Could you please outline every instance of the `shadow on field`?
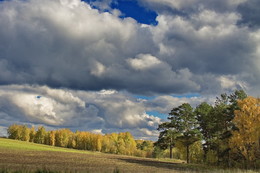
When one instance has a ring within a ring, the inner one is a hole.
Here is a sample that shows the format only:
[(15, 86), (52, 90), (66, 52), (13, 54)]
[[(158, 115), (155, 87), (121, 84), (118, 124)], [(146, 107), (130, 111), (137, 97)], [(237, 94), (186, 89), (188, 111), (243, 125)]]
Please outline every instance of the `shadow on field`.
[(172, 170), (185, 171), (195, 171), (194, 169), (190, 168), (187, 167), (187, 165), (180, 163), (173, 163), (160, 161), (150, 160), (146, 160), (127, 158), (118, 158), (118, 160), (119, 160), (131, 163), (138, 164), (145, 166), (160, 168), (168, 169)]

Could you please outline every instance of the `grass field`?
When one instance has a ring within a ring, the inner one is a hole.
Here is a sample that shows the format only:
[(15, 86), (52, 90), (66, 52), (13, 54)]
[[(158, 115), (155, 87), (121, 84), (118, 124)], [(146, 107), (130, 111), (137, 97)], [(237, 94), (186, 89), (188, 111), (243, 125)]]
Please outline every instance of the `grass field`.
[(133, 157), (101, 153), (97, 152), (82, 151), (78, 150), (55, 147), (7, 139), (0, 138), (0, 173), (17, 172), (40, 172), (44, 173), (53, 172), (85, 172), (94, 173), (99, 172), (126, 173), (130, 172), (139, 173), (137, 172), (146, 173), (156, 173), (173, 172), (171, 173), (179, 172), (183, 173), (194, 172), (230, 172), (234, 173), (238, 170), (230, 170), (226, 171), (222, 170), (218, 170), (201, 165), (191, 165), (170, 161), (152, 159), (148, 159)]

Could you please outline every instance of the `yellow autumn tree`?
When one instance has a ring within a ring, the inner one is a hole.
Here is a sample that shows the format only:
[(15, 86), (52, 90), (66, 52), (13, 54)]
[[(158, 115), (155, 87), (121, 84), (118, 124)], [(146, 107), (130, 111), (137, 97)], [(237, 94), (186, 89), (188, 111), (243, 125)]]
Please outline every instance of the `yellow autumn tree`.
[(34, 126), (32, 126), (30, 130), (30, 135), (29, 133), (30, 139), (29, 141), (31, 142), (34, 142), (34, 138), (36, 133)]
[(22, 125), (21, 127), (20, 125), (21, 131), (21, 140), (23, 141), (27, 141), (27, 143), (30, 139), (30, 130), (26, 125)]
[(55, 145), (61, 147), (67, 147), (69, 142), (70, 137), (72, 134), (72, 132), (68, 129), (62, 129), (55, 131)]
[(50, 138), (49, 141), (50, 139), (50, 144), (48, 145), (55, 146), (55, 133), (57, 132), (53, 131), (50, 131), (49, 138)]
[(260, 98), (248, 97), (246, 99), (238, 101), (238, 105), (240, 109), (235, 111), (235, 117), (233, 120), (233, 122), (238, 129), (239, 130), (233, 131), (233, 135), (230, 140), (229, 143), (231, 148), (233, 152), (243, 156), (243, 160), (245, 161), (245, 167), (254, 165), (256, 160), (259, 159), (260, 149), (259, 145), (260, 137)]
[(102, 148), (102, 140), (103, 136), (99, 134), (96, 135), (95, 143), (95, 147), (96, 145), (95, 150), (100, 152)]
[(71, 148), (76, 148), (76, 134), (75, 133), (71, 133), (69, 137), (68, 146), (66, 147)]
[(23, 131), (19, 130), (22, 128), (20, 128), (21, 126), (16, 124), (12, 124), (14, 125), (9, 126), (7, 130), (8, 136), (8, 138), (17, 140), (21, 140), (21, 132)]
[(102, 147), (101, 151), (105, 153), (109, 153), (110, 151), (110, 140), (109, 135), (104, 135), (102, 139)]

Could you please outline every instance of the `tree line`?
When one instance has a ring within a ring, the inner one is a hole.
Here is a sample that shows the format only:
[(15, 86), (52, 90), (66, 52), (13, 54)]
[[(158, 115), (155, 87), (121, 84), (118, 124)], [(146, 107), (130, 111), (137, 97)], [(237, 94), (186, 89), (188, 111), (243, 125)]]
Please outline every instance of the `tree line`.
[(33, 127), (30, 128), (25, 125), (21, 125), (13, 124), (7, 128), (8, 138), (18, 140), (54, 146), (70, 148), (82, 150), (98, 151), (99, 152), (118, 154), (129, 155), (143, 157), (152, 157), (153, 147), (153, 141), (135, 140), (130, 132), (114, 133), (104, 135), (83, 131), (79, 131), (73, 132), (69, 129), (62, 129), (47, 131), (44, 126), (39, 126), (37, 130)]
[(155, 147), (164, 150), (168, 150), (170, 158), (180, 158), (173, 149), (178, 149), (183, 151), (181, 157), (187, 161), (187, 163), (196, 162), (232, 167), (253, 168), (260, 168), (260, 99), (248, 96), (243, 90), (237, 90), (230, 95), (224, 94), (217, 98), (214, 105), (204, 102), (193, 108), (190, 104), (186, 103), (172, 109), (168, 117), (168, 121), (160, 124), (158, 129), (160, 133), (158, 140), (155, 144)]
[(168, 121), (159, 125), (158, 129), (160, 133), (157, 142), (141, 140), (135, 140), (130, 132), (105, 134), (105, 135), (90, 133), (92, 132), (79, 131), (73, 132), (68, 129), (61, 129), (48, 131), (41, 125), (36, 131), (34, 127), (30, 128), (24, 125), (19, 125), (15, 124), (8, 127), (8, 138), (19, 140), (54, 146), (71, 148), (85, 150), (97, 151), (107, 153), (129, 155), (143, 157), (153, 157), (158, 158), (167, 157), (184, 160), (188, 163), (201, 163), (221, 166), (245, 168), (260, 168), (260, 99), (249, 96), (242, 90), (237, 90), (229, 95), (223, 94), (216, 98), (215, 104), (211, 104), (204, 102), (198, 105), (194, 108), (190, 104), (186, 103), (172, 109), (168, 116)]

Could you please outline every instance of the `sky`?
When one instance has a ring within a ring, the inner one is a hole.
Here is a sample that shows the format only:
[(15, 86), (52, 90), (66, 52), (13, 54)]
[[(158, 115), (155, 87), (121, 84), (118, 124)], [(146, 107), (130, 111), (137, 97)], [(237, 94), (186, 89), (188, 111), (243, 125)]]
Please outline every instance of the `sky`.
[(229, 93), (237, 89), (244, 89), (248, 94), (256, 97), (260, 97), (260, 7), (260, 0), (86, 0), (0, 0), (0, 135), (6, 135), (6, 128), (13, 123), (32, 125), (36, 126), (43, 125), (48, 129), (67, 128), (104, 134), (114, 132), (131, 132), (136, 138), (156, 140), (158, 135), (157, 126), (164, 121), (172, 108), (184, 103), (189, 103), (194, 107), (204, 101), (213, 103), (216, 96), (222, 93)]

